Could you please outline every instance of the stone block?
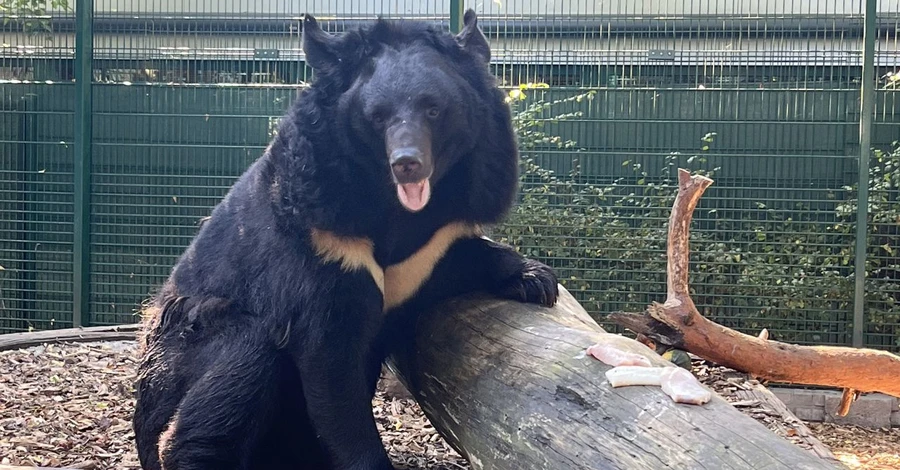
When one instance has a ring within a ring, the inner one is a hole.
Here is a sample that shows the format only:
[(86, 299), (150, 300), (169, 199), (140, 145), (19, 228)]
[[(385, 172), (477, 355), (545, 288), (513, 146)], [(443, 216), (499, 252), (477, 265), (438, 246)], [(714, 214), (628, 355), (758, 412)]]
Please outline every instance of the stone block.
[(818, 392), (814, 391), (810, 391), (810, 393), (813, 393), (813, 405), (817, 406), (818, 407), (824, 407), (825, 405), (825, 394)]
[(824, 409), (821, 407), (807, 406), (805, 407), (798, 407), (792, 410), (795, 415), (800, 419), (805, 421), (816, 422), (822, 422), (824, 419)]
[(780, 400), (790, 409), (794, 409), (794, 403), (793, 398), (794, 390), (787, 388), (771, 388), (772, 393)]
[(792, 407), (809, 407), (816, 406), (817, 396), (819, 402), (818, 406), (824, 406), (824, 398), (821, 393), (821, 392), (813, 390), (794, 390), (792, 394)]

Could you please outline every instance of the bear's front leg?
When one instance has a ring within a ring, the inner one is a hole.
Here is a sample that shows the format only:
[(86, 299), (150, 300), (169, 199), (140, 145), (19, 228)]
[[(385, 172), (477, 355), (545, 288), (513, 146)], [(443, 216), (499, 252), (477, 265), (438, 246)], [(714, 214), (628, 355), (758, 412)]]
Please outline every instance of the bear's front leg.
[(523, 302), (539, 304), (551, 308), (556, 302), (559, 294), (558, 281), (556, 274), (551, 267), (541, 262), (524, 257), (509, 246), (482, 238), (484, 245), (483, 250), (493, 251), (493, 262), (485, 266), (489, 273), (494, 293), (502, 297)]
[(503, 298), (523, 302), (537, 304), (549, 307), (555, 305), (559, 292), (557, 276), (552, 268), (541, 262), (524, 257), (511, 246), (493, 241), (485, 237), (461, 239), (455, 242), (437, 264), (431, 276), (405, 306), (412, 310), (420, 311), (448, 298), (476, 291), (484, 291)]
[(372, 409), (372, 396), (369, 390), (368, 361), (372, 360), (371, 347), (381, 323), (381, 295), (370, 295), (370, 286), (362, 286), (339, 282), (334, 290), (325, 294), (331, 299), (327, 311), (316, 313), (323, 316), (314, 322), (321, 331), (294, 332), (293, 356), (301, 374), (302, 388), (311, 422), (321, 442), (327, 450), (335, 469), (374, 470), (394, 470), (378, 433)]
[[(321, 346), (307, 355), (299, 364), (308, 414), (315, 430), (327, 450), (335, 469), (374, 470), (394, 470), (381, 441), (373, 415), (371, 398), (368, 389), (366, 377), (362, 364), (351, 364), (349, 358), (361, 357), (358, 348), (350, 346), (343, 351), (327, 346)], [(355, 338), (346, 337), (329, 340), (333, 344), (351, 345)]]
[(479, 257), (482, 261), (474, 267), (484, 270), (485, 286), (489, 291), (501, 297), (522, 302), (538, 304), (548, 307), (555, 305), (559, 293), (557, 275), (551, 267), (541, 262), (523, 256), (511, 246), (484, 238), (459, 241), (458, 252), (455, 256), (470, 257)]

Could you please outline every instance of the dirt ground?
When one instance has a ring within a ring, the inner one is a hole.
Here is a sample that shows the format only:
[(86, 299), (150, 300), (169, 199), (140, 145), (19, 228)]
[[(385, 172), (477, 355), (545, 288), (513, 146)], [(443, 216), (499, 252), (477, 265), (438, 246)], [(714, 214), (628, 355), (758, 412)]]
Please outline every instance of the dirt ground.
[[(850, 425), (840, 425), (828, 423), (804, 422), (814, 437), (831, 450), (835, 457), (851, 470), (900, 470), (900, 428), (874, 430)], [(703, 383), (713, 389), (727, 401), (736, 404), (741, 401), (737, 391), (747, 384), (746, 375), (727, 368), (713, 365), (701, 360), (694, 359), (693, 364), (693, 371)], [(765, 425), (773, 432), (802, 447), (808, 448), (801, 436), (784, 431), (792, 427), (773, 415), (753, 406), (736, 405), (738, 409)]]
[[(131, 388), (135, 366), (134, 341), (40, 346), (14, 351), (0, 352), (0, 464), (93, 469), (140, 469), (133, 447), (133, 434), (130, 420), (134, 403)], [(449, 447), (430, 424), (414, 401), (389, 395), (381, 388), (373, 404), (380, 431), (394, 461), (411, 469), (457, 470), (470, 468), (465, 460)], [(900, 429), (874, 431), (854, 427), (811, 423), (812, 432), (852, 469), (869, 470), (900, 469)], [(707, 369), (704, 373), (707, 382), (727, 399), (733, 385)], [(752, 408), (739, 408), (752, 416)], [(761, 416), (754, 416), (772, 428)]]
[(853, 426), (842, 426), (826, 423), (808, 423), (809, 427), (820, 440), (832, 450), (836, 457), (851, 469), (856, 470), (895, 470), (900, 469), (900, 428), (894, 427), (889, 430), (874, 430)]

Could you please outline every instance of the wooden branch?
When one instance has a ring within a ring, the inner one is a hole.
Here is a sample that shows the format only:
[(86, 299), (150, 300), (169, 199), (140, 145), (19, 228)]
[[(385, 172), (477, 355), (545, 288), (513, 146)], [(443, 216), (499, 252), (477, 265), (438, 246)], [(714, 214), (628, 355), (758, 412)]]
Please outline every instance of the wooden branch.
[(667, 248), (667, 301), (675, 299), (681, 300), (689, 297), (689, 257), (678, 255), (682, 253), (689, 253), (689, 228), (694, 210), (704, 191), (714, 182), (710, 178), (697, 175), (692, 177), (687, 171), (679, 169), (678, 175), (679, 183), (679, 190), (669, 220), (669, 234)]
[(612, 388), (604, 374), (611, 367), (585, 354), (586, 347), (604, 341), (624, 351), (645, 355), (654, 366), (672, 366), (646, 346), (627, 337), (606, 333), (562, 286), (558, 305), (552, 308), (476, 296), (455, 299), (422, 315), (417, 324), (409, 326), (408, 341), (389, 361), (389, 367), (409, 389), (439, 433), (477, 469), (548, 469), (561, 470), (663, 468), (724, 469), (732, 468), (801, 469), (839, 468), (833, 460), (825, 459), (790, 443), (714, 394), (711, 401), (701, 406), (677, 404), (658, 387), (644, 386)]
[(853, 389), (845, 388), (842, 393), (841, 400), (837, 411), (837, 415), (841, 416), (845, 416), (848, 414), (852, 404), (859, 396), (859, 392)]
[(756, 337), (737, 332), (708, 320), (699, 313), (689, 295), (687, 269), (689, 262), (689, 229), (692, 213), (704, 190), (713, 182), (704, 176), (690, 176), (686, 170), (679, 169), (679, 190), (670, 219), (668, 239), (668, 294), (665, 304), (652, 303), (644, 314), (614, 313), (608, 318), (635, 332), (643, 334), (659, 342), (689, 351), (709, 361), (768, 380), (790, 383), (838, 387), (863, 392), (880, 392), (900, 398), (900, 357), (889, 352), (870, 349), (827, 346), (801, 346), (767, 340), (767, 334)]
[(139, 324), (126, 324), (124, 325), (87, 327), (4, 334), (0, 335), (0, 351), (18, 349), (49, 343), (60, 342), (83, 342), (129, 340), (135, 339)]

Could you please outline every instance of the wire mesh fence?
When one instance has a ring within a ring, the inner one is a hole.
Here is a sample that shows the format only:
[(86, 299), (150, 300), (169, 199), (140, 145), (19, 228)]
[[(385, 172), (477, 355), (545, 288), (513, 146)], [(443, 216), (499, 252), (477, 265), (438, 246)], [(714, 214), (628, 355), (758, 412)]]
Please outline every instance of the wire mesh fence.
[[(775, 338), (802, 343), (850, 344), (852, 336), (863, 35), (863, 0), (658, 2), (627, 0), (605, 2), (517, 0), (220, 1), (210, 2), (95, 0), (93, 4), (93, 91), (88, 322), (95, 324), (134, 322), (137, 307), (163, 280), (209, 210), (268, 143), (274, 124), (310, 75), (300, 48), (302, 14), (314, 13), (328, 31), (337, 32), (377, 16), (432, 21), (452, 29), (462, 8), (474, 8), (493, 49), (492, 70), (510, 93), (525, 164), (519, 205), (494, 234), (555, 267), (566, 285), (598, 320), (611, 311), (636, 310), (664, 297), (665, 235), (676, 167), (706, 172), (716, 180), (699, 205), (693, 228), (691, 281), (696, 303), (708, 317), (750, 333), (767, 327)], [(71, 326), (73, 305), (73, 186), (74, 56), (75, 5), (17, 0), (2, 0), (45, 8), (0, 26), (0, 94), (3, 98), (0, 139), (0, 331)], [(871, 134), (875, 154), (870, 171), (864, 342), (870, 346), (900, 351), (900, 246), (896, 140), (900, 140), (896, 85), (900, 83), (900, 0), (880, 1), (875, 24), (877, 99)]]
[(74, 86), (66, 78), (71, 72), (74, 41), (72, 35), (55, 35), (52, 30), (53, 24), (72, 20), (71, 11), (53, 11), (46, 15), (24, 15), (5, 19), (0, 30), (0, 267), (0, 332), (33, 328), (71, 327), (73, 303), (73, 174), (72, 161)]

